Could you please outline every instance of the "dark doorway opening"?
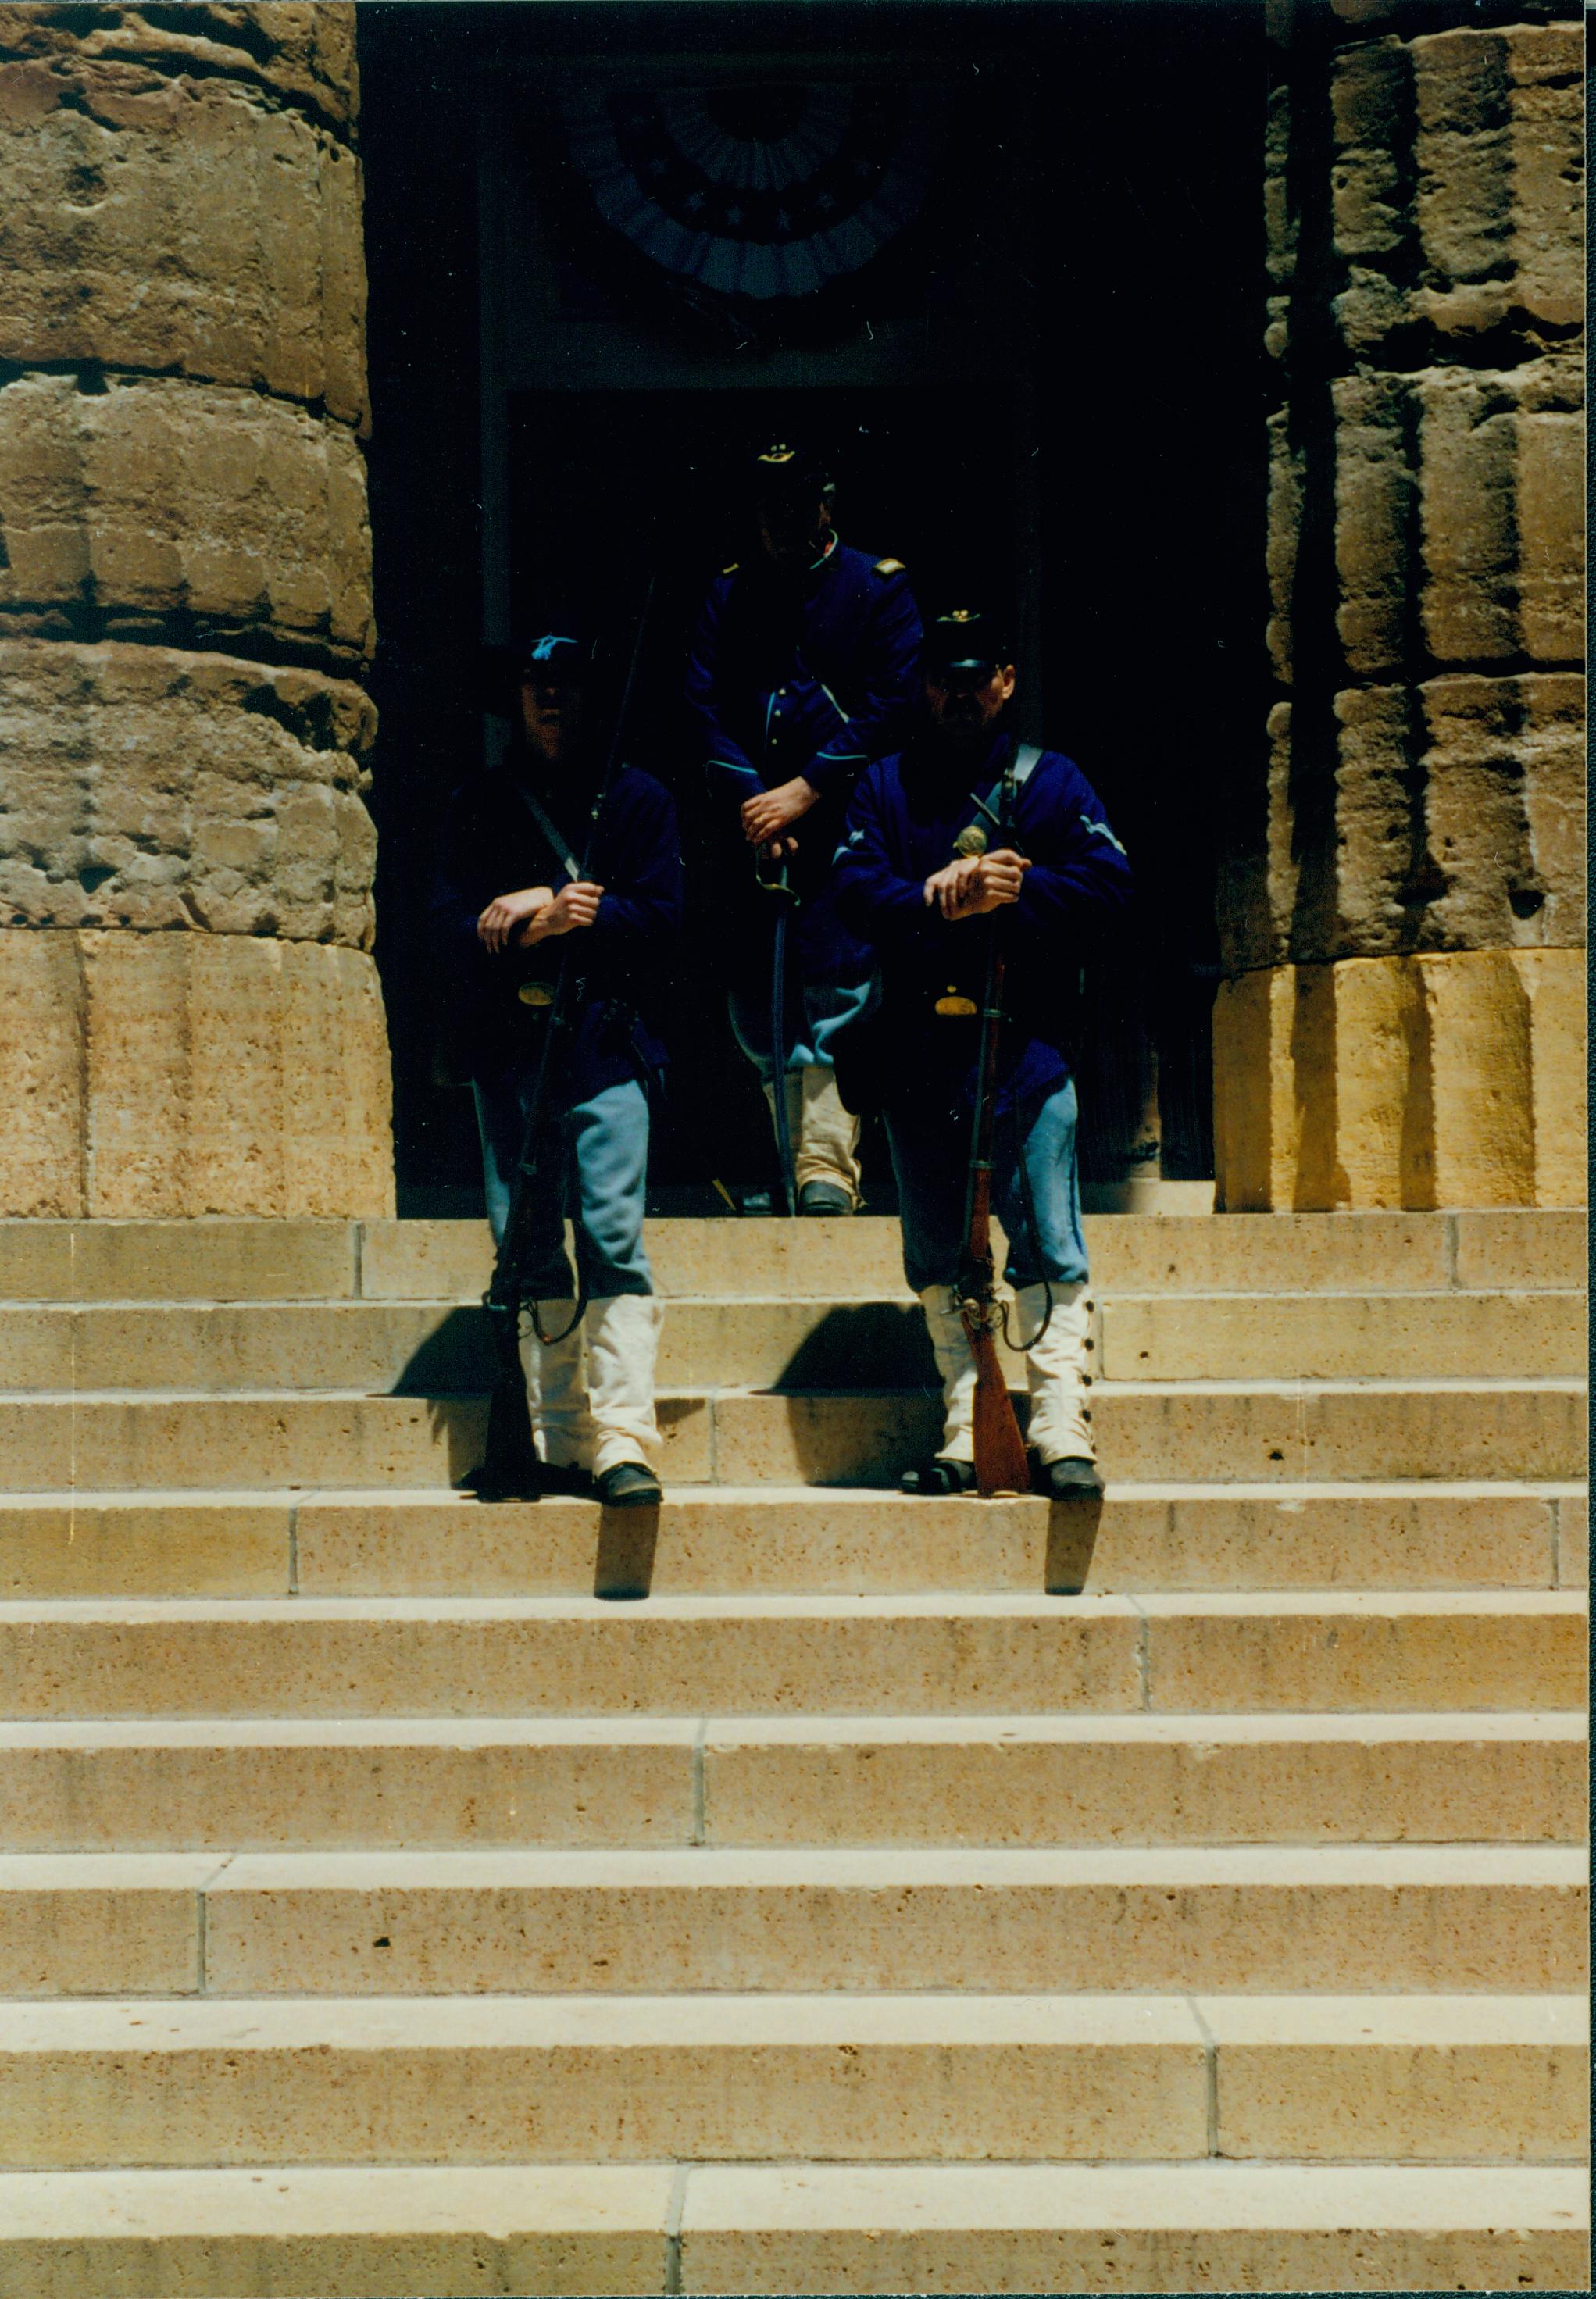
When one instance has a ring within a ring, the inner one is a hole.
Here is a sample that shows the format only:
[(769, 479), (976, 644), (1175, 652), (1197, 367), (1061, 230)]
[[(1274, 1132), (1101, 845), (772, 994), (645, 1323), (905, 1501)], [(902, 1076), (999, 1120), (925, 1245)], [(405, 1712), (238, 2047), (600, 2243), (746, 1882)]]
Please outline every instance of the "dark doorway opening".
[[(1001, 386), (968, 387), (525, 392), (511, 397), (511, 596), (516, 622), (567, 595), (586, 609), (614, 614), (625, 577), (652, 567), (660, 578), (649, 684), (659, 705), (674, 711), (686, 632), (708, 578), (723, 564), (749, 557), (756, 545), (743, 499), (745, 460), (767, 439), (793, 436), (820, 445), (837, 484), (837, 528), (849, 543), (903, 560), (923, 602), (982, 596), (1010, 613), (1025, 575), (1017, 556), (1017, 415), (1012, 390)], [(957, 521), (947, 516), (949, 443), (979, 443), (984, 475), (980, 489), (961, 494)]]

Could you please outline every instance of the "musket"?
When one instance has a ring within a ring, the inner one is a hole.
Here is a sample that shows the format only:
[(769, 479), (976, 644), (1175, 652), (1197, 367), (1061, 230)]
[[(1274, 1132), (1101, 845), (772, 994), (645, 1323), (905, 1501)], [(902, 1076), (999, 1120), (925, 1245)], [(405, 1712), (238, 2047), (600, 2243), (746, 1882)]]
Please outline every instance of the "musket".
[[(977, 1490), (983, 1497), (1028, 1490), (1029, 1478), (1026, 1450), (995, 1345), (1002, 1321), (991, 1244), (992, 1162), (1006, 959), (1003, 909), (1000, 909), (989, 917), (987, 966), (982, 1004), (976, 1097), (967, 1187), (965, 1232), (958, 1282), (959, 1305), (977, 1366), (973, 1442)], [(1016, 784), (1012, 756), (1003, 776), (998, 843), (1015, 847), (1011, 821)]]
[(773, 928), (770, 1020), (771, 1058), (774, 1075), (772, 1106), (776, 1141), (787, 1215), (795, 1215), (797, 1208), (795, 1168), (786, 1091), (786, 1036), (787, 951), (790, 920), (798, 900), (784, 862), (777, 874), (767, 876), (761, 873), (761, 882), (774, 896), (777, 903)]
[[(796, 1213), (796, 1180), (786, 1093), (786, 1035), (787, 959), (791, 918), (800, 901), (785, 858), (769, 858), (757, 849), (752, 859), (756, 884), (774, 899), (769, 1017), (769, 1021), (772, 1117), (786, 1210), (790, 1216)], [(754, 768), (737, 769), (754, 776)], [(712, 1185), (727, 1195), (719, 1181)]]
[[(791, 922), (801, 901), (785, 859), (768, 859), (760, 854), (755, 859), (756, 881), (777, 901), (773, 924), (769, 1033), (773, 1076), (772, 1113), (778, 1163), (787, 1215), (798, 1213), (794, 1155), (786, 1095), (787, 967)], [(822, 680), (814, 680), (844, 729), (850, 722), (836, 697)], [(800, 653), (794, 652), (794, 673), (801, 677), (810, 676)], [(769, 764), (769, 743), (763, 756)]]
[[(786, 1091), (786, 993), (789, 938), (792, 918), (800, 901), (785, 859), (768, 867), (762, 859), (755, 861), (759, 884), (775, 897), (777, 905), (773, 925), (770, 1019), (771, 1059), (774, 1075), (772, 1109), (777, 1150), (787, 1215), (797, 1214), (797, 1184)], [(815, 682), (844, 727), (850, 724), (846, 714), (828, 686), (818, 678)], [(810, 676), (800, 653), (794, 653), (794, 672), (800, 676)]]
[[(536, 1329), (536, 1292), (529, 1290), (528, 1249), (541, 1166), (548, 1150), (548, 1115), (563, 1064), (565, 1043), (584, 986), (568, 936), (561, 959), (520, 1151), (509, 1213), (484, 1303), (496, 1365), (483, 1461), (468, 1481), (480, 1499), (538, 1498), (544, 1481), (534, 1440), (520, 1345), (522, 1313), (528, 1305)], [(580, 872), (582, 879), (591, 879), (600, 822), (617, 768), (654, 593), (655, 577), (650, 577), (605, 763), (592, 805)], [(579, 1282), (575, 1315), (562, 1335), (537, 1337), (547, 1343), (564, 1339), (582, 1315), (586, 1301)]]

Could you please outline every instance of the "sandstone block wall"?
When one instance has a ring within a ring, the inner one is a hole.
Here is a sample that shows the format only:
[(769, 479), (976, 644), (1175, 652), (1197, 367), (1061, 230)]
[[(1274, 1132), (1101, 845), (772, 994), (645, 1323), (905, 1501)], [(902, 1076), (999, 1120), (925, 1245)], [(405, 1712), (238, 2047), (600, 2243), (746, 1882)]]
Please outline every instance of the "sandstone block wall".
[(209, 4), (183, 7), (0, 5), (0, 1213), (18, 1215), (383, 1214), (392, 1204), (388, 1047), (371, 950), (374, 837), (364, 801), (375, 717), (358, 683), (372, 651), (370, 547), (362, 440), (367, 420), (353, 8), (339, 4)]
[(1374, 8), (1297, 10), (1272, 103), (1265, 178), (1271, 299), (1267, 337), (1277, 405), (1270, 419), (1269, 654), (1276, 683), (1265, 787), (1251, 793), (1219, 889), (1225, 980), (1215, 1015), (1219, 1203), (1233, 1208), (1574, 1203), (1584, 1199), (1584, 899), (1582, 41), (1578, 22), (1499, 27), (1410, 30), (1385, 0)]

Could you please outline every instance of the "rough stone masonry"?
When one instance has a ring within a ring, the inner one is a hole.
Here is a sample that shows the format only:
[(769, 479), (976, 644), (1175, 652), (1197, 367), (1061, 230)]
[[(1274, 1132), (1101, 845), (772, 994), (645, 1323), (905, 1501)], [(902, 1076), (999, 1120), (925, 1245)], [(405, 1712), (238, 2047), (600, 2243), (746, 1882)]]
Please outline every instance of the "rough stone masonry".
[(1218, 1203), (1232, 1208), (1580, 1204), (1584, 1195), (1583, 728), (1582, 26), (1572, 21), (1405, 35), (1391, 0), (1298, 7), (1279, 58), (1265, 169), (1271, 295), (1268, 342), (1275, 386), (1268, 566), (1275, 701), (1268, 774), (1243, 789), (1243, 833), (1220, 889), (1226, 980), (1215, 1017)]
[(33, 1216), (378, 1215), (393, 1210), (389, 1067), (372, 944), (373, 831), (363, 801), (376, 718), (359, 683), (373, 643), (365, 475), (364, 282), (353, 6), (204, 4), (185, 7), (0, 5), (0, 1213)]

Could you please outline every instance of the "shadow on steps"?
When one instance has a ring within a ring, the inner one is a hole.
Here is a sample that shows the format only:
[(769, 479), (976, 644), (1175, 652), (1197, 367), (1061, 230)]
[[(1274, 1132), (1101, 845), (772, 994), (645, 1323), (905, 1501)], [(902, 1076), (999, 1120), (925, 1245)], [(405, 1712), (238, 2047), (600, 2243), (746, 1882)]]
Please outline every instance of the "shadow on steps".
[[(836, 1391), (935, 1386), (936, 1377), (923, 1315), (918, 1304), (859, 1303), (830, 1307), (783, 1361), (773, 1364), (768, 1351), (752, 1351), (741, 1365), (725, 1341), (701, 1344), (714, 1360), (673, 1374), (670, 1322), (674, 1304), (668, 1300), (661, 1357), (661, 1386)], [(478, 1304), (454, 1307), (407, 1359), (394, 1384), (394, 1394), (427, 1396), (481, 1390), (492, 1385), (494, 1368), (486, 1316)]]
[(600, 1508), (597, 1512), (597, 1535), (593, 1592), (595, 1598), (614, 1601), (637, 1601), (651, 1594), (662, 1509), (656, 1507)]
[(1043, 1593), (1067, 1597), (1085, 1593), (1103, 1513), (1102, 1496), (1065, 1502), (1054, 1501), (1050, 1504), (1044, 1561)]
[[(773, 1382), (722, 1381), (724, 1426), (717, 1415), (714, 1483), (892, 1490), (905, 1467), (934, 1452), (941, 1432), (941, 1398), (922, 1313), (918, 1305), (864, 1303), (831, 1307), (791, 1354)], [(436, 1427), (447, 1432), (450, 1481), (461, 1481), (479, 1458), (492, 1365), (483, 1313), (475, 1305), (460, 1307), (410, 1357), (395, 1393), (427, 1397)], [(659, 1510), (600, 1511), (596, 1531), (594, 1594), (619, 1601), (644, 1598), (651, 1589), (661, 1528)], [(1048, 1594), (1077, 1595), (1086, 1588), (1102, 1513), (1101, 1499), (1050, 1505), (1042, 1585)], [(661, 1401), (661, 1429), (702, 1408), (696, 1400), (666, 1396)], [(1027, 1399), (1015, 1397), (1022, 1429), (1027, 1417)], [(904, 1503), (917, 1508), (951, 1506), (933, 1499)]]

